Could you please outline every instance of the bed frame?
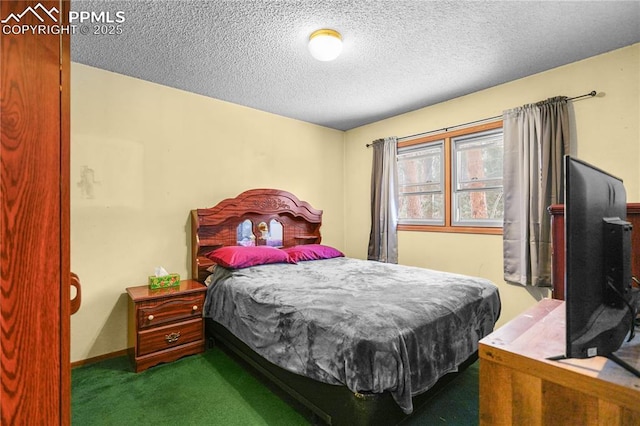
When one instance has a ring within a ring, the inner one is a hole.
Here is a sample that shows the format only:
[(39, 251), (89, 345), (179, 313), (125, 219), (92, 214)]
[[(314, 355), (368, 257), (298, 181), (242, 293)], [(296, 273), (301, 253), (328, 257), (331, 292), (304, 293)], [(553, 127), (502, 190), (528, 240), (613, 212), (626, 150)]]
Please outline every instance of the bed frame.
[[(289, 192), (273, 189), (254, 189), (242, 193), (234, 198), (226, 199), (211, 208), (193, 210), (191, 214), (192, 226), (192, 277), (202, 282), (210, 273), (206, 270), (214, 264), (205, 255), (216, 248), (223, 246), (237, 245), (237, 226), (247, 219), (252, 220), (254, 236), (260, 235), (258, 224), (262, 222), (269, 223), (273, 218), (283, 224), (283, 246), (317, 243), (321, 242), (320, 227), (322, 223), (322, 211), (315, 209)], [(220, 342), (226, 347), (308, 409), (323, 422), (332, 425), (388, 425), (395, 424), (409, 416), (403, 413), (388, 392), (380, 394), (368, 394), (354, 393), (346, 387), (327, 384), (287, 371), (267, 361), (234, 336), (223, 326), (207, 318), (205, 322), (206, 334), (211, 341)], [(440, 389), (456, 377), (460, 373), (449, 373), (444, 376), (428, 391), (413, 398), (414, 413), (427, 403)], [(458, 368), (461, 372), (478, 359), (476, 352)]]

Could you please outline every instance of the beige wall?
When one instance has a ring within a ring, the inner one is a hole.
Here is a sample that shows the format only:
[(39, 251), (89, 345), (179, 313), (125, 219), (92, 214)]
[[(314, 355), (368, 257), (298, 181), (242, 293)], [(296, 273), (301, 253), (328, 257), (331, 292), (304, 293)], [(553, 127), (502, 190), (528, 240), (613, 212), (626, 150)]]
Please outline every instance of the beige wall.
[[(558, 95), (575, 96), (597, 90), (599, 96), (573, 102), (575, 146), (577, 156), (623, 178), (628, 194), (628, 201), (640, 201), (640, 67), (640, 43), (631, 46), (432, 106), (381, 121), (346, 132), (345, 163), (346, 172), (345, 191), (347, 208), (345, 215), (347, 254), (353, 257), (366, 257), (366, 253), (370, 222), (369, 199), (371, 151), (365, 148), (365, 144), (382, 137), (394, 135), (400, 137), (499, 115), (505, 110)], [(502, 277), (502, 236), (407, 232), (399, 232), (399, 263), (487, 277), (499, 285), (503, 304), (502, 316), (498, 325), (502, 325), (547, 294), (546, 290), (528, 289), (506, 284)]]
[[(83, 285), (83, 306), (72, 318), (72, 362), (126, 349), (126, 286), (142, 285), (157, 264), (187, 277), (189, 240), (189, 210), (207, 206), (251, 188), (272, 187), (288, 190), (324, 211), (323, 242), (343, 249), (348, 256), (365, 258), (370, 224), (369, 212), (371, 153), (364, 145), (378, 138), (391, 135), (403, 136), (502, 114), (503, 110), (559, 95), (573, 96), (596, 90), (602, 95), (573, 103), (578, 156), (624, 178), (630, 201), (640, 201), (640, 69), (640, 43), (622, 49), (416, 111), (344, 132), (329, 129), (72, 63), (71, 245), (72, 269), (80, 275)], [(499, 284), (503, 302), (502, 325), (548, 292), (529, 290), (502, 282), (501, 236), (401, 232), (399, 236), (400, 263), (481, 276)], [(94, 171), (93, 198), (81, 190), (83, 166)]]
[[(73, 63), (71, 73), (71, 269), (80, 275), (83, 286), (83, 298), (81, 310), (72, 317), (71, 360), (76, 361), (126, 349), (127, 298), (125, 294), (126, 287), (145, 284), (147, 278), (159, 264), (183, 277), (188, 277), (189, 213), (191, 209), (211, 206), (225, 198), (234, 196), (247, 189), (266, 187), (288, 190), (314, 206), (324, 210), (323, 242), (344, 249), (344, 132), (333, 130)], [(88, 187), (82, 184), (83, 166), (94, 171), (93, 198), (89, 198)]]

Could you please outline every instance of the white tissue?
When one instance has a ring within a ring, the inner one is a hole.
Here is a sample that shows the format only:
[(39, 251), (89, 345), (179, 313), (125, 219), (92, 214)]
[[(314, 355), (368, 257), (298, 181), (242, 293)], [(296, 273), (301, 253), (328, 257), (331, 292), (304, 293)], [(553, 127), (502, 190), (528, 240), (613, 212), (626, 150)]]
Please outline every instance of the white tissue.
[(159, 267), (155, 267), (155, 276), (158, 277), (169, 275), (169, 273), (161, 266), (157, 266)]

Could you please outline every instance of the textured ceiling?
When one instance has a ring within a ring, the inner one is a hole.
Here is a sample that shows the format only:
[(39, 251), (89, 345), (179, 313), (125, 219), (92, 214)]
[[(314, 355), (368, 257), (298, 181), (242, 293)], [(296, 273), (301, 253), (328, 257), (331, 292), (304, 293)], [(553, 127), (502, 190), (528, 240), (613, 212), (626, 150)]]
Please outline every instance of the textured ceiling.
[[(71, 10), (76, 11), (109, 12), (114, 19), (117, 11), (125, 12), (121, 35), (85, 35), (78, 33), (72, 36), (72, 61), (273, 113), (341, 130), (345, 130), (474, 92), (635, 43), (640, 41), (640, 1), (537, 1), (533, 2), (405, 1), (320, 1), (85, 1), (73, 0)], [(321, 28), (334, 28), (343, 35), (343, 53), (333, 62), (318, 62), (308, 54), (307, 43), (309, 33)]]

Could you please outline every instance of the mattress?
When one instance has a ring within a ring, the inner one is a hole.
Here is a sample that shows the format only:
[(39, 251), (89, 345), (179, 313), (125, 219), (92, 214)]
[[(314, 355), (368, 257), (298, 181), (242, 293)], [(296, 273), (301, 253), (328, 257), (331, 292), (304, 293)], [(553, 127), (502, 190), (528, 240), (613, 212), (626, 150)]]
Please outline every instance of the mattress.
[(289, 371), (326, 383), (347, 386), (351, 391), (361, 393), (380, 393), (389, 391), (404, 413), (412, 413), (412, 397), (427, 390), (446, 373), (456, 371), (458, 366), (477, 350), (479, 340), (492, 331), (500, 313), (500, 299), (497, 286), (485, 279), (419, 268), (342, 257), (289, 264), (264, 265), (235, 270), (216, 267), (210, 279), (203, 315), (221, 324), (252, 349), (270, 362)]

